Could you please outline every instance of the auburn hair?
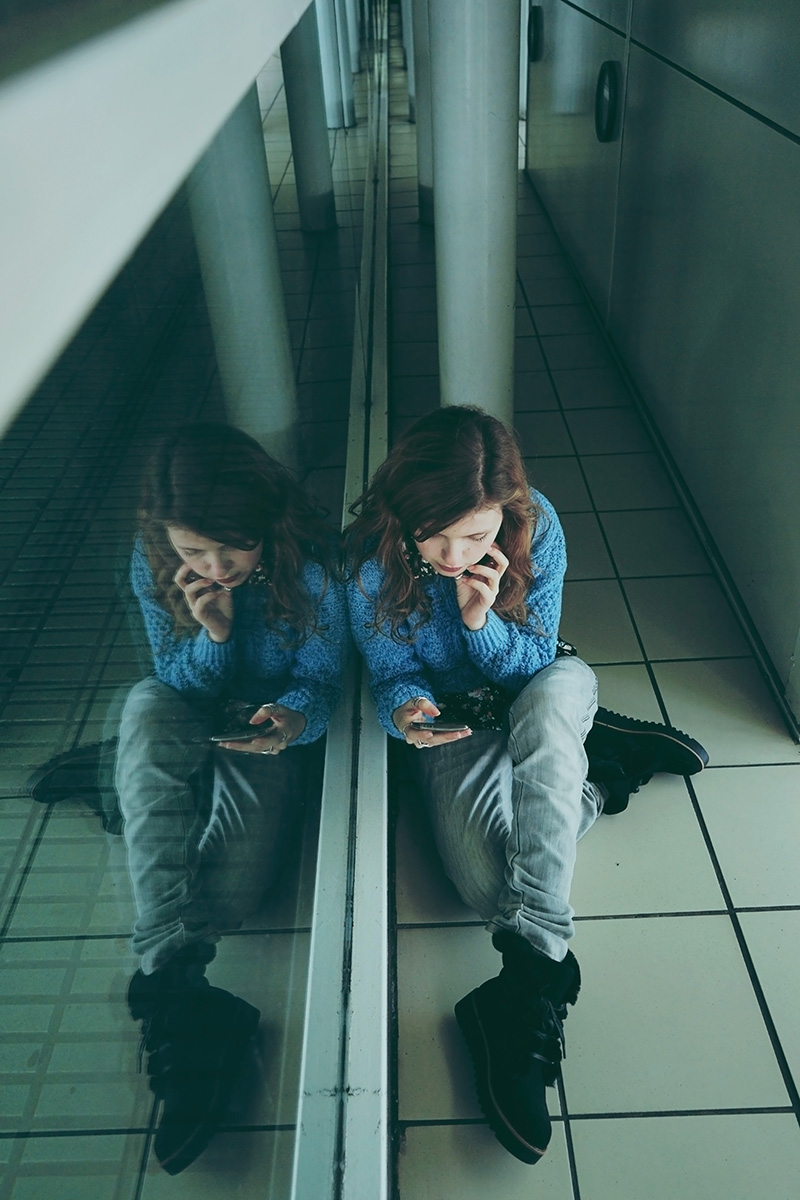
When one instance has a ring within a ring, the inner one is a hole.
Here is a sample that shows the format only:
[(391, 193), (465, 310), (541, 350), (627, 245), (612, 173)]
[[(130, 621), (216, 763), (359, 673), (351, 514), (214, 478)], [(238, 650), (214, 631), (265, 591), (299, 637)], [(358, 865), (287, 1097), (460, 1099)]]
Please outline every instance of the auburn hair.
[(156, 442), (143, 474), (138, 520), (155, 586), (155, 599), (172, 617), (177, 635), (198, 629), (198, 623), (189, 610), (173, 577), (183, 561), (171, 544), (167, 532), (170, 526), (181, 526), (201, 536), (238, 549), (251, 550), (263, 539), (262, 562), (269, 584), (265, 589), (265, 624), (282, 627), (282, 637), (286, 645), (300, 645), (318, 628), (315, 606), (303, 583), (303, 570), (309, 559), (322, 566), (326, 583), (337, 570), (336, 541), (321, 512), (285, 467), (269, 456), (255, 440), (240, 430), (221, 423), (198, 423), (179, 427)]
[(414, 542), (430, 538), (475, 511), (498, 506), (504, 515), (497, 542), (509, 560), (493, 610), (504, 619), (523, 625), (531, 615), (525, 600), (532, 584), (531, 542), (543, 512), (532, 500), (522, 458), (514, 436), (499, 420), (473, 406), (445, 406), (416, 421), (399, 439), (363, 494), (349, 509), (356, 516), (348, 531), (348, 564), (360, 583), (360, 570), (368, 558), (376, 557), (386, 573), (376, 604), (375, 628), (389, 624), (391, 636), (406, 641), (412, 626), (431, 618), (431, 600), (414, 570)]

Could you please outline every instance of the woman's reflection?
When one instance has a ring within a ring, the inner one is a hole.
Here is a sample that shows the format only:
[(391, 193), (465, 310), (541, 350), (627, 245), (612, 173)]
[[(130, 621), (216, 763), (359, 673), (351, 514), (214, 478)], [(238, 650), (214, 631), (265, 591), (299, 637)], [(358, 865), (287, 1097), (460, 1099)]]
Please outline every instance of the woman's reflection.
[(116, 774), (136, 910), (132, 946), (141, 963), (127, 990), (131, 1016), (142, 1023), (152, 1089), (164, 1102), (154, 1149), (163, 1168), (173, 1175), (191, 1163), (208, 1143), (223, 1114), (260, 1013), (250, 1003), (208, 983), (205, 974), (221, 932), (237, 927), (276, 882), (291, 834), (297, 830), (308, 772), (338, 697), (346, 647), (343, 593), (337, 574), (335, 538), (290, 475), (246, 434), (222, 424), (187, 425), (159, 439), (145, 473), (131, 576), (153, 654), (155, 674), (134, 686), (122, 711)]

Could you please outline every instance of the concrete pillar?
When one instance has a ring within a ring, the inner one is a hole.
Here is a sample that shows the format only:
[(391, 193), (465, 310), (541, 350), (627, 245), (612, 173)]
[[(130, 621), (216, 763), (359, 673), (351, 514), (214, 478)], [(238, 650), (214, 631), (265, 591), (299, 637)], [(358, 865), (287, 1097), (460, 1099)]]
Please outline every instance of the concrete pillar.
[(336, 226), (336, 213), (317, 23), (313, 2), (280, 48), (300, 215), (303, 228), (313, 231), (330, 230)]
[(257, 439), (270, 454), (290, 466), (295, 466), (295, 435), (297, 416), (295, 377), (278, 256), (278, 248), (257, 91), (254, 84), (224, 124), (189, 177), (187, 190), (228, 419)]
[(401, 0), (402, 28), (402, 36), (407, 77), (407, 87), (409, 99), (409, 120), (413, 123), (416, 119), (416, 100), (414, 46), (413, 17), (413, 0)]
[(419, 220), (424, 224), (433, 224), (433, 154), (431, 104), (431, 78), (428, 0), (412, 0), (413, 42), (413, 52), (415, 68), (415, 112), (417, 141)]
[(352, 127), (356, 124), (351, 61), (346, 11), (343, 0), (316, 0), (316, 7), (328, 128)]
[(477, 404), (508, 423), (513, 415), (518, 112), (519, 106), (519, 0), (429, 0), (434, 164), (433, 174), (441, 403)]

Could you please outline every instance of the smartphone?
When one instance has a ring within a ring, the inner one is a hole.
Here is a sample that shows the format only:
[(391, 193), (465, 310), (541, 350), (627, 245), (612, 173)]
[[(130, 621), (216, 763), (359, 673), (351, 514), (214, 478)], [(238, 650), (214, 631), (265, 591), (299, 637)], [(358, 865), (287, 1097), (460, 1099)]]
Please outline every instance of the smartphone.
[[(479, 560), (479, 565), (487, 565), (491, 567), (496, 567), (497, 565), (496, 560), (488, 553)], [(464, 571), (464, 575), (469, 576), (473, 573), (468, 569)]]
[(470, 727), (461, 723), (457, 723), (444, 720), (433, 719), (429, 721), (415, 721), (410, 723), (407, 727), (415, 731), (428, 731), (436, 733), (457, 732), (467, 731)]
[(264, 736), (274, 724), (273, 718), (268, 718), (263, 722), (257, 725), (237, 725), (228, 732), (212, 735), (209, 739), (213, 743), (226, 742), (246, 742)]
[[(192, 583), (203, 577), (194, 571), (190, 571), (187, 576), (185, 581), (186, 585)], [(205, 591), (200, 593), (200, 595), (207, 594), (208, 591), (212, 591), (223, 590), (221, 585), (217, 583), (212, 583)]]

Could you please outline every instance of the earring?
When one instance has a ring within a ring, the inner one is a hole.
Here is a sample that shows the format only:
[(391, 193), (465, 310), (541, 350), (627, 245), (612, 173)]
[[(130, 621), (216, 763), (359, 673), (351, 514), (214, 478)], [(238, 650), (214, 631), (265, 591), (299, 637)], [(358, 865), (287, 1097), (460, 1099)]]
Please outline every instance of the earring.
[(255, 567), (248, 578), (248, 582), (263, 587), (270, 585), (270, 581), (263, 563), (259, 562)]
[(411, 539), (405, 538), (403, 548), (403, 555), (410, 568), (412, 574), (415, 579), (428, 578), (436, 575), (434, 568), (425, 560), (422, 557), (415, 543)]

